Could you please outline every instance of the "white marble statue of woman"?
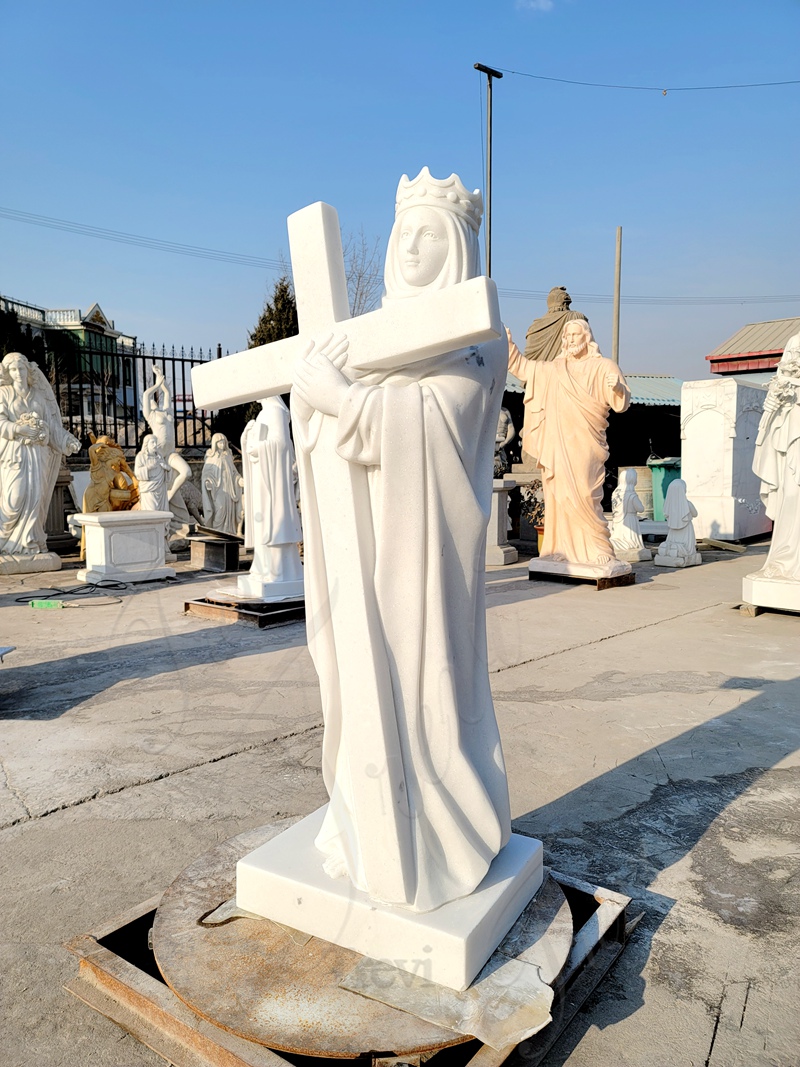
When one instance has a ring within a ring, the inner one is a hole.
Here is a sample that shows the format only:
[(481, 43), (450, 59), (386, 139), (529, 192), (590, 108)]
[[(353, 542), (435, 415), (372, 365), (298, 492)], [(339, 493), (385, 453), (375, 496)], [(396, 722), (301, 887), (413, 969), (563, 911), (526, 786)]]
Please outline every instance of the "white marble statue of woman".
[(155, 383), (142, 393), (142, 413), (158, 443), (160, 452), (170, 467), (169, 484), (169, 508), (174, 516), (170, 526), (170, 535), (181, 541), (188, 534), (191, 521), (180, 487), (191, 478), (191, 469), (185, 459), (177, 452), (174, 414), (172, 406), (172, 396), (162, 371), (155, 362), (152, 367)]
[(610, 530), (611, 543), (617, 559), (633, 562), (651, 560), (652, 554), (644, 545), (639, 525), (639, 515), (644, 513), (644, 506), (636, 493), (637, 473), (634, 468), (628, 468), (623, 471), (622, 477), (612, 496), (612, 520)]
[[(494, 446), (506, 372), (507, 344), (500, 340), (384, 370), (361, 371), (346, 364), (346, 340), (326, 342), (299, 364), (292, 393), (293, 425), (300, 469), (306, 561), (306, 610), (309, 648), (319, 675), (324, 714), (323, 775), (331, 799), (317, 840), (329, 875), (345, 875), (372, 899), (426, 912), (474, 891), (511, 833), (506, 773), (488, 678), (484, 591), (486, 529), (491, 507)], [(384, 306), (431, 293), (480, 275), (478, 234), (482, 212), (482, 195), (467, 190), (456, 175), (436, 180), (425, 167), (416, 179), (401, 178), (386, 261)], [(350, 619), (355, 611), (368, 614), (367, 646), (350, 639)], [(342, 487), (345, 483), (356, 510), (343, 538)]]
[(215, 433), (212, 437), (201, 475), (204, 525), (209, 528), (233, 535), (238, 534), (242, 511), (241, 479), (235, 467), (228, 440), (223, 433)]
[(135, 458), (134, 471), (138, 482), (139, 494), (138, 510), (161, 511), (169, 511), (169, 485), (172, 469), (161, 452), (156, 436), (151, 434), (144, 437), (141, 449)]
[(60, 569), (60, 557), (47, 552), (44, 522), (63, 455), (75, 454), (80, 448), (80, 441), (64, 428), (52, 389), (37, 365), (18, 352), (11, 352), (4, 357), (0, 366), (0, 563), (4, 572), (49, 569)]
[(789, 339), (766, 396), (755, 447), (753, 471), (761, 480), (761, 497), (774, 524), (770, 548), (765, 564), (753, 577), (783, 581), (800, 581), (800, 332)]
[(253, 549), (253, 561), (248, 574), (238, 576), (238, 590), (244, 595), (272, 599), (303, 596), (303, 567), (299, 554), (298, 544), (303, 538), (295, 492), (293, 468), (295, 457), (289, 429), (289, 411), (279, 395), (261, 400), (261, 412), (245, 426), (241, 441), (244, 483), (245, 547)]
[(668, 527), (668, 534), (666, 540), (660, 544), (654, 562), (657, 566), (679, 568), (702, 564), (701, 554), (697, 551), (693, 520), (698, 514), (694, 505), (687, 499), (685, 480), (675, 478), (668, 487), (664, 504), (664, 517)]

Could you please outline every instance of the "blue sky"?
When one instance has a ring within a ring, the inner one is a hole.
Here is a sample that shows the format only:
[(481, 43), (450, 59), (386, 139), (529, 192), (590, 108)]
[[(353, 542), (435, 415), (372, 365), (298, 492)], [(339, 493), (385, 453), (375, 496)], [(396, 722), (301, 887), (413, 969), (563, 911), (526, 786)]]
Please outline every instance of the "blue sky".
[[(483, 77), (472, 69), (475, 61), (510, 70), (580, 81), (670, 87), (775, 81), (799, 77), (800, 0), (678, 0), (656, 3), (639, 0), (412, 0), (399, 6), (363, 0), (105, 2), (36, 0), (24, 5), (5, 0), (0, 9), (5, 43), (0, 78), (4, 106), (0, 206), (130, 233), (276, 260), (289, 252), (284, 221), (289, 213), (320, 198), (337, 207), (343, 229), (385, 239), (390, 231), (397, 178), (427, 164), (438, 177), (456, 171), (468, 186), (482, 186)], [(615, 228), (623, 225), (623, 296), (738, 298), (800, 293), (798, 257), (800, 85), (723, 91), (662, 93), (589, 88), (506, 74), (494, 91), (493, 273), (500, 289), (543, 291), (564, 283), (589, 317), (604, 354), (611, 349), (611, 304), (582, 301), (576, 294), (612, 294)], [(49, 307), (101, 306), (117, 325), (148, 343), (242, 348), (276, 276), (272, 271), (131, 247), (0, 218), (0, 292)], [(705, 354), (746, 322), (800, 315), (799, 301), (707, 306), (622, 304), (621, 361), (624, 370), (705, 377)], [(501, 298), (502, 312), (518, 340), (544, 308), (544, 297)]]

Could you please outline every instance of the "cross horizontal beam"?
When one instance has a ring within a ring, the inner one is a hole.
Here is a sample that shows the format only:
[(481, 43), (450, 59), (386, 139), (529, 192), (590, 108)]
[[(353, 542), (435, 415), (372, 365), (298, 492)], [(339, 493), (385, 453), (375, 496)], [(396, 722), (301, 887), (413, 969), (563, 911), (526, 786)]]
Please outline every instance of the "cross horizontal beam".
[[(344, 373), (350, 368), (363, 372), (401, 367), (465, 347), (493, 340), (502, 334), (496, 287), (492, 280), (482, 276), (432, 293), (390, 303), (375, 311), (330, 325), (330, 332), (346, 335), (350, 343)], [(192, 371), (192, 387), (195, 406), (201, 409), (218, 409), (289, 391), (292, 385), (294, 364), (302, 358), (311, 340), (323, 341), (325, 336), (300, 335), (254, 348), (194, 367)]]

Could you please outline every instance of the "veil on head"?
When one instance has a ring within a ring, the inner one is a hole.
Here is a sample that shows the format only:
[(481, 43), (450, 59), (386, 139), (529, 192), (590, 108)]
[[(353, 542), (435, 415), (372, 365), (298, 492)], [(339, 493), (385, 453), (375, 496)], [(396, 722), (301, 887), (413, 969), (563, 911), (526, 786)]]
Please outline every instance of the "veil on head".
[[(384, 300), (402, 299), (436, 291), (480, 275), (481, 267), (478, 229), (483, 208), (481, 195), (477, 190), (470, 195), (455, 174), (446, 179), (434, 179), (425, 166), (412, 182), (404, 175), (398, 186), (396, 216), (388, 243), (384, 275), (385, 287)], [(448, 240), (448, 254), (442, 269), (434, 280), (425, 286), (415, 286), (404, 280), (399, 263), (399, 243), (404, 213), (413, 207), (424, 207), (435, 212), (446, 228)]]

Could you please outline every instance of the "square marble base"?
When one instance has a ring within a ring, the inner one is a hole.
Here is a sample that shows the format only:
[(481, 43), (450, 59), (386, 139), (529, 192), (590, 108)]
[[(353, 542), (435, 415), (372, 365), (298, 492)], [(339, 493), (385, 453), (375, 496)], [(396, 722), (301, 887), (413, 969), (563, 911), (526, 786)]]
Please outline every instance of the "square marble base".
[(421, 976), (438, 984), (459, 990), (466, 989), (541, 885), (543, 875), (542, 842), (515, 834), (496, 857), (483, 881), (470, 896), (451, 902), (431, 912), (419, 913), (395, 906), (377, 904), (352, 886), (348, 878), (331, 879), (323, 869), (323, 855), (313, 845), (325, 812), (323, 807), (237, 862), (236, 899), (238, 907)]
[(547, 557), (538, 557), (531, 560), (529, 564), (529, 574), (549, 574), (591, 579), (610, 578), (631, 573), (632, 569), (630, 563), (618, 560), (614, 560), (608, 564), (596, 565), (554, 560)]
[(615, 548), (615, 553), (617, 560), (631, 563), (636, 562), (640, 562), (651, 561), (653, 557), (653, 553), (648, 549), (643, 547), (642, 549), (621, 549)]
[(254, 598), (264, 602), (276, 601), (286, 599), (295, 599), (304, 596), (304, 580), (300, 580), (281, 582), (266, 582), (260, 576), (249, 573), (239, 575), (237, 582), (237, 589), (240, 596)]
[(699, 551), (688, 557), (680, 556), (669, 556), (657, 552), (653, 558), (653, 563), (658, 567), (681, 568), (693, 566), (702, 564), (702, 557)]
[(511, 564), (517, 562), (518, 557), (517, 549), (508, 543), (502, 545), (487, 545), (485, 556), (485, 561), (486, 565), (497, 566), (502, 566)]
[(800, 582), (779, 579), (763, 578), (758, 571), (743, 578), (742, 591), (742, 598), (747, 603), (766, 608), (796, 612), (800, 612)]

